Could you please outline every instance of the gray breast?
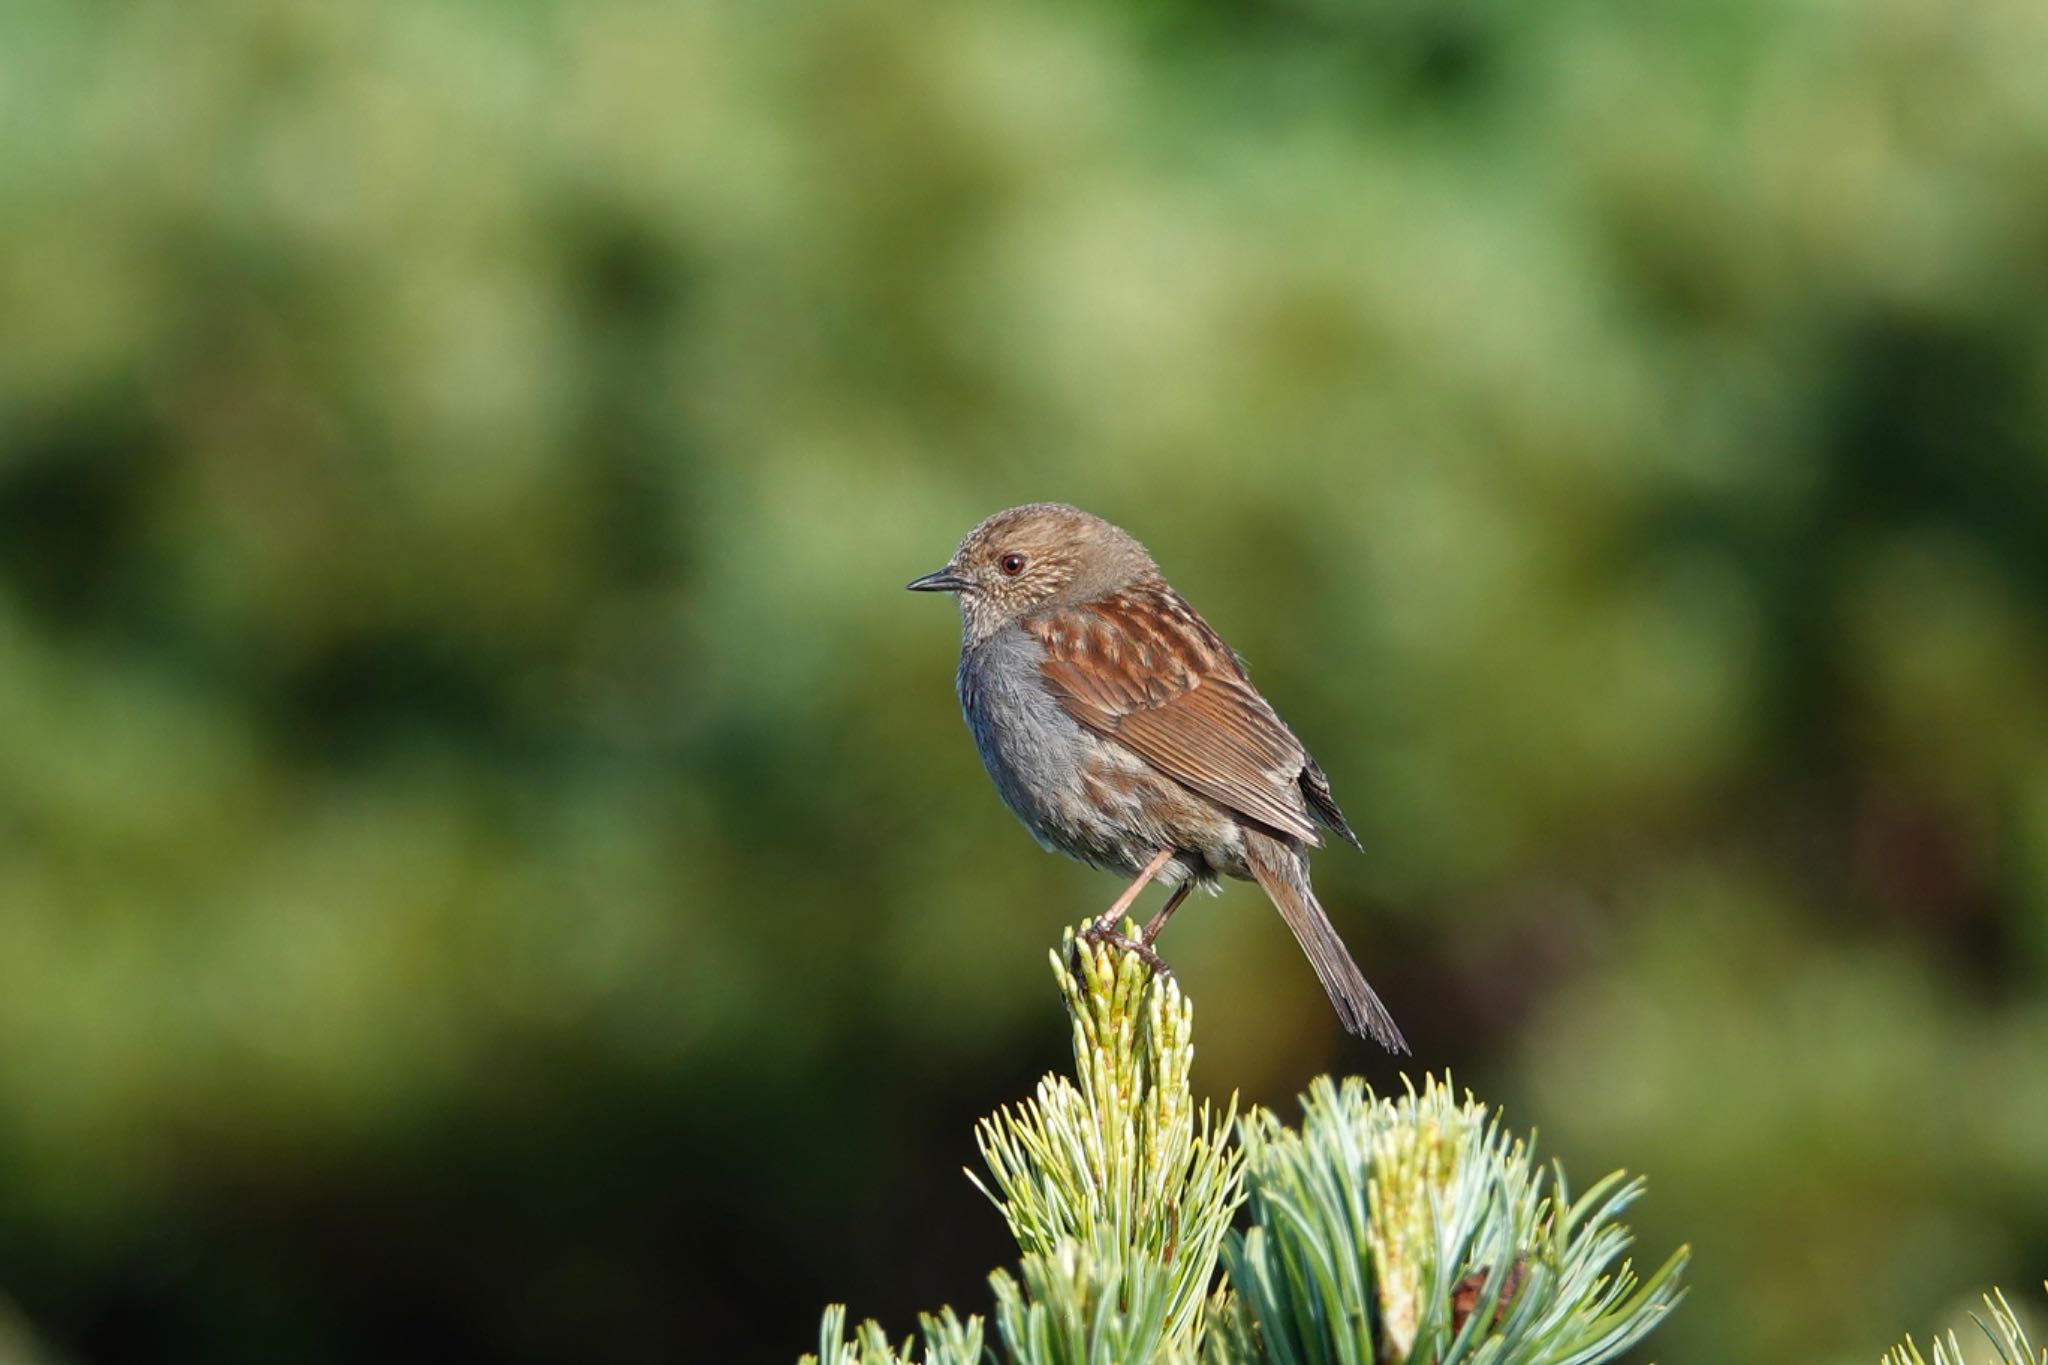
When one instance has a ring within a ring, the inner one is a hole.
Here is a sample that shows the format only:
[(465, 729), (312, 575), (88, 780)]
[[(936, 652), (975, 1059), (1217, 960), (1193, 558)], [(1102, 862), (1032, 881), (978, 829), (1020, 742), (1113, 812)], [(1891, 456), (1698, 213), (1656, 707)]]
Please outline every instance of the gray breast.
[(1036, 639), (1014, 625), (963, 649), (957, 683), (964, 714), (981, 757), (1005, 804), (1045, 847), (1100, 865), (1122, 867), (1128, 856), (1090, 805), (1083, 787), (1083, 760), (1103, 761), (1110, 746), (1081, 727), (1061, 707), (1042, 679), (1043, 648)]

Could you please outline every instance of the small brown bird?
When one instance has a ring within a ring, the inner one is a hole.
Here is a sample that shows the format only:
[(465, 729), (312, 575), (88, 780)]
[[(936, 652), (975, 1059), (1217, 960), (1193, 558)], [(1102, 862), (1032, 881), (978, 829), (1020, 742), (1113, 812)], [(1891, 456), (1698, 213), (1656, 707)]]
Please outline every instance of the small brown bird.
[(1065, 504), (1041, 503), (1000, 511), (969, 532), (947, 565), (908, 584), (910, 590), (955, 593), (964, 625), (957, 689), (979, 752), (1004, 801), (1046, 848), (1134, 878), (1089, 933), (1112, 938), (1125, 912), (1152, 879), (1175, 888), (1139, 936), (1146, 951), (1192, 887), (1216, 890), (1219, 875), (1257, 881), (1291, 928), (1347, 1029), (1401, 1053), (1409, 1048), (1345, 947), (1311, 890), (1306, 850), (1322, 843), (1318, 825), (1359, 846), (1319, 766), (1250, 682), (1241, 660), (1168, 583), (1139, 541), (1107, 521)]

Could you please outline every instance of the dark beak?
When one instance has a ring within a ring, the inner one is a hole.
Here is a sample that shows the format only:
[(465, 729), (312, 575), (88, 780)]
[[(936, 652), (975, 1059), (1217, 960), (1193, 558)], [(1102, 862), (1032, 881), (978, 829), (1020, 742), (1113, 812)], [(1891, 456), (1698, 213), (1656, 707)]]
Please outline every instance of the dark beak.
[(959, 592), (968, 586), (967, 580), (960, 576), (952, 566), (948, 566), (916, 579), (906, 585), (907, 590), (919, 592)]

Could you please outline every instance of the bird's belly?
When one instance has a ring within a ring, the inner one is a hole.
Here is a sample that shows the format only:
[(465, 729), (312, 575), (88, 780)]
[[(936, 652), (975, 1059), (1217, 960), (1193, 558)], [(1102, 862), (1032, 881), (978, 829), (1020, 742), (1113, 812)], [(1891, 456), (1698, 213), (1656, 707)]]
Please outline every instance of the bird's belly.
[(1037, 681), (1036, 674), (982, 667), (963, 659), (960, 691), (964, 714), (982, 760), (1003, 801), (1043, 846), (1099, 868), (1132, 875), (1165, 846), (1188, 854), (1171, 865), (1162, 880), (1173, 884), (1188, 875), (1243, 874), (1242, 836), (1235, 823), (1209, 801), (1150, 767), (1127, 749), (1080, 726)]
[(970, 712), (969, 721), (981, 758), (1004, 803), (1044, 847), (1098, 866), (1122, 869), (1131, 861), (1121, 833), (1128, 822), (1117, 809), (1090, 804), (1090, 772), (1100, 766), (1095, 749), (1104, 743), (1061, 715), (1040, 725), (992, 725), (981, 722)]

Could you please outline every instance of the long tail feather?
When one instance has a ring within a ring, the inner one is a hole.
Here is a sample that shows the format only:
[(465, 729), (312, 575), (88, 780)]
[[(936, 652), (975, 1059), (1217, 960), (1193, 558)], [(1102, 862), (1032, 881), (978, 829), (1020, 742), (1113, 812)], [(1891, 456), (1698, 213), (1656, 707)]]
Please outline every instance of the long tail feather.
[(1260, 832), (1246, 831), (1249, 867), (1295, 936), (1347, 1030), (1357, 1036), (1372, 1038), (1396, 1055), (1410, 1052), (1409, 1046), (1376, 993), (1367, 982), (1311, 890), (1304, 859), (1293, 848)]

